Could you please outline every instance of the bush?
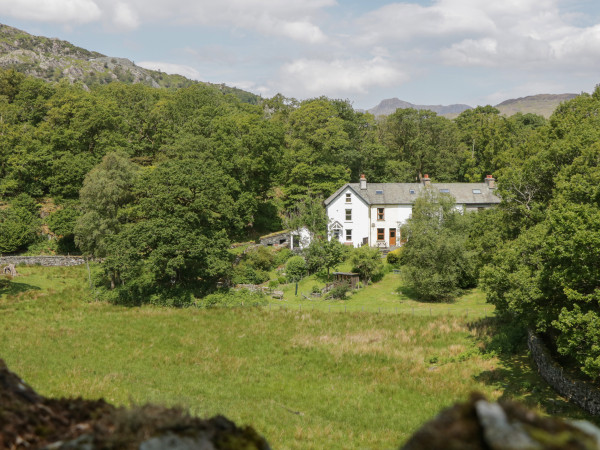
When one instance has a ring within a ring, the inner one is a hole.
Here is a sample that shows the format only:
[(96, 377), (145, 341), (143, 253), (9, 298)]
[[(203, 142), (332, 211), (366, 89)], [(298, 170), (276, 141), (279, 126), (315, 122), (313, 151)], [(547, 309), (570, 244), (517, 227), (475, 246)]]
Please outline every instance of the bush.
[(276, 251), (274, 255), (274, 265), (278, 267), (285, 264), (288, 260), (293, 254), (293, 252), (288, 248), (284, 247)]
[(269, 280), (269, 274), (262, 270), (253, 268), (252, 266), (244, 262), (242, 262), (234, 268), (232, 280), (233, 284), (260, 284)]
[(402, 252), (403, 248), (401, 247), (400, 247), (388, 253), (386, 259), (388, 264), (389, 264), (396, 267), (401, 265), (402, 263)]
[(350, 259), (352, 266), (352, 271), (358, 273), (365, 284), (366, 285), (372, 280), (376, 281), (382, 277), (383, 273), (383, 264), (379, 250), (376, 248), (372, 248), (368, 246), (363, 246), (352, 250)]
[(257, 270), (267, 272), (272, 269), (274, 262), (274, 256), (272, 251), (268, 248), (263, 246), (259, 246), (251, 250), (246, 253), (244, 259), (247, 264)]
[(286, 284), (287, 281), (285, 277), (281, 276), (280, 278), (279, 276), (277, 280), (279, 284)]
[(321, 292), (321, 288), (317, 285), (315, 285), (317, 284), (313, 285), (311, 289), (311, 293), (316, 294), (316, 293), (320, 293)]
[(307, 270), (306, 263), (303, 257), (299, 256), (292, 256), (288, 261), (286, 265), (286, 274), (288, 279), (292, 282), (296, 282), (303, 278)]
[(268, 304), (268, 300), (261, 292), (254, 292), (244, 289), (237, 291), (220, 291), (206, 296), (198, 302), (196, 302), (197, 306), (203, 306), (207, 308), (222, 307), (251, 306), (259, 306)]
[(268, 288), (272, 290), (278, 287), (280, 283), (279, 282), (278, 280), (270, 280), (268, 283)]
[(328, 295), (330, 298), (339, 299), (345, 299), (348, 292), (352, 291), (351, 290), (350, 284), (346, 282), (342, 282), (340, 283), (336, 283), (332, 289), (330, 290)]

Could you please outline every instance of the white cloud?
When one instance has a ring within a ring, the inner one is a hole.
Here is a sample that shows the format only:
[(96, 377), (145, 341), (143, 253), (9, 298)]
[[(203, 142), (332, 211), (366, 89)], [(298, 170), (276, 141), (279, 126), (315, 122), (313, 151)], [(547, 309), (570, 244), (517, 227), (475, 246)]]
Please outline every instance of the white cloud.
[(282, 66), (280, 73), (280, 79), (277, 83), (277, 90), (283, 92), (290, 92), (297, 97), (320, 95), (346, 95), (350, 93), (366, 93), (370, 87), (398, 85), (408, 80), (408, 76), (388, 61), (379, 57), (368, 60), (356, 59), (341, 60), (337, 59), (330, 61), (324, 60), (298, 59)]
[(186, 0), (0, 0), (0, 7), (3, 16), (53, 23), (70, 23), (81, 24), (101, 20), (109, 29), (124, 30), (134, 29), (143, 24), (159, 25), (164, 24), (179, 24), (228, 27), (249, 30), (271, 36), (280, 36), (307, 43), (319, 43), (324, 41), (325, 35), (315, 21), (320, 16), (323, 9), (336, 5), (336, 0), (200, 0), (190, 2)]
[(324, 33), (316, 26), (308, 22), (283, 22), (281, 25), (281, 34), (289, 37), (295, 40), (311, 43), (318, 43), (326, 40)]
[(416, 3), (392, 3), (369, 13), (357, 21), (360, 32), (355, 41), (364, 46), (380, 45), (398, 49), (409, 47), (416, 53), (430, 56), (430, 61), (439, 56), (446, 65), (480, 67), (511, 67), (515, 69), (534, 69), (536, 64), (559, 66), (574, 62), (598, 68), (600, 52), (600, 25), (584, 28), (571, 25), (572, 16), (561, 13), (558, 0), (506, 0), (499, 2), (489, 2), (478, 0), (436, 0), (431, 5), (423, 6)]
[(24, 20), (29, 20), (65, 24), (84, 24), (98, 20), (101, 16), (101, 11), (97, 3), (92, 0), (0, 0), (0, 8), (4, 17), (9, 16)]
[(136, 29), (139, 25), (139, 19), (138, 15), (131, 7), (131, 6), (125, 3), (120, 2), (115, 5), (113, 18), (113, 22), (116, 27), (123, 29)]
[(168, 74), (178, 74), (194, 80), (200, 80), (201, 76), (200, 72), (190, 66), (157, 61), (143, 61), (139, 62), (136, 62), (136, 65), (147, 69), (154, 70), (159, 70)]

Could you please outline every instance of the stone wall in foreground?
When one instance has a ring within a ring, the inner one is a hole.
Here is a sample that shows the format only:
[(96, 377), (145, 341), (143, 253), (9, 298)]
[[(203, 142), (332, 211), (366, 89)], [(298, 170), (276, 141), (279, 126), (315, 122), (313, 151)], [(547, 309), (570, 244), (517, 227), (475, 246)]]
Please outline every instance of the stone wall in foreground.
[(80, 265), (85, 263), (85, 258), (78, 256), (5, 256), (0, 258), (0, 266), (9, 264), (20, 265), (29, 265), (52, 266), (73, 266)]
[(600, 392), (598, 389), (586, 382), (577, 380), (571, 380), (563, 371), (562, 367), (555, 362), (549, 352), (544, 343), (533, 333), (529, 330), (528, 337), (528, 346), (540, 374), (557, 392), (582, 408), (592, 415), (600, 415)]

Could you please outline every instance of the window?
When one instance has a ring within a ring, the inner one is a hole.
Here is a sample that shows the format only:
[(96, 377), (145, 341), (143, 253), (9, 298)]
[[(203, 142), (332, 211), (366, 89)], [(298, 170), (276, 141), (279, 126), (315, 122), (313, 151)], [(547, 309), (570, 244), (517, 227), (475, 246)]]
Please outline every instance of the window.
[(411, 194), (415, 194), (415, 190), (414, 189), (410, 189), (409, 192)]
[(346, 241), (352, 241), (352, 230), (350, 229), (346, 229)]
[(380, 241), (384, 241), (385, 237), (385, 229), (383, 228), (377, 228), (377, 240)]
[(345, 212), (345, 220), (348, 221), (352, 221), (352, 210), (350, 209), (346, 209)]
[(340, 222), (335, 222), (331, 228), (333, 238), (339, 241), (342, 233), (342, 228), (341, 224), (338, 223)]
[(346, 203), (351, 203), (351, 193), (346, 193), (346, 195), (345, 199)]
[(481, 194), (481, 190), (479, 189), (474, 189), (472, 190), (473, 194)]
[(384, 220), (384, 208), (377, 208), (377, 220)]
[(439, 191), (441, 193), (449, 193), (450, 191), (449, 189), (445, 188), (440, 188)]
[(383, 195), (383, 190), (376, 190), (376, 195)]

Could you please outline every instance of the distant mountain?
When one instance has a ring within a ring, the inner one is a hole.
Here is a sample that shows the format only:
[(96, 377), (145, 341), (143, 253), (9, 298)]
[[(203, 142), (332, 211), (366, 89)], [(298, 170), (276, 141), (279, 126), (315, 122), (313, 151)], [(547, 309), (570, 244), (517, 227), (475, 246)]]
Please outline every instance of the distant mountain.
[(510, 116), (518, 112), (525, 113), (533, 113), (541, 115), (547, 118), (552, 114), (558, 105), (562, 102), (570, 100), (578, 96), (576, 94), (541, 94), (507, 100), (495, 106), (503, 115)]
[[(178, 88), (198, 83), (209, 84), (188, 79), (180, 75), (167, 74), (137, 66), (130, 60), (123, 58), (110, 57), (97, 52), (84, 49), (59, 39), (31, 35), (21, 30), (0, 23), (0, 68), (11, 68), (19, 72), (49, 81), (58, 81), (62, 79), (81, 82), (87, 86), (119, 81), (129, 84), (140, 83), (159, 88)], [(232, 93), (246, 103), (257, 103), (261, 97), (243, 90), (222, 85), (216, 85), (225, 93)]]
[[(575, 98), (578, 94), (542, 94), (523, 97), (504, 101), (495, 106), (503, 115), (510, 116), (518, 112), (538, 114), (548, 118), (560, 103)], [(427, 109), (435, 112), (439, 115), (449, 118), (453, 118), (465, 110), (472, 109), (472, 107), (464, 104), (455, 104), (446, 106), (438, 105), (417, 105), (395, 98), (382, 100), (376, 107), (366, 110), (370, 113), (376, 116), (392, 114), (396, 109), (401, 108)]]
[(446, 106), (440, 105), (417, 105), (395, 98), (382, 100), (377, 106), (368, 110), (367, 111), (375, 116), (392, 114), (399, 108), (403, 109), (410, 108), (421, 110), (427, 109), (433, 111), (442, 116), (450, 115), (455, 116), (468, 109), (472, 109), (471, 106), (463, 104), (455, 104)]

